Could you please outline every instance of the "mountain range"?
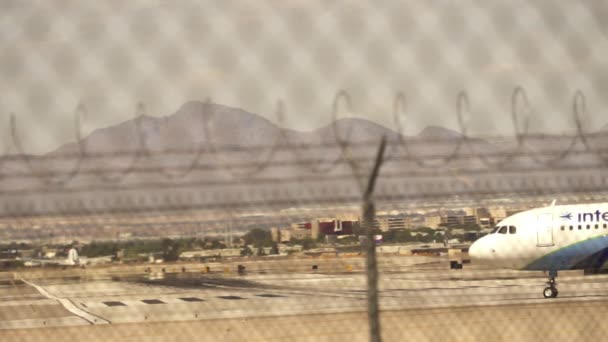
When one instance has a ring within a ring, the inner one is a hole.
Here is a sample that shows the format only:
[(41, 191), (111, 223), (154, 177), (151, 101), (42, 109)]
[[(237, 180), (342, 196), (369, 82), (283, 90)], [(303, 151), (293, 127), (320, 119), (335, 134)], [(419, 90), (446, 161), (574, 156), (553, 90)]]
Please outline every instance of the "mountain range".
[[(280, 127), (261, 116), (241, 109), (217, 104), (192, 101), (184, 104), (174, 114), (164, 117), (141, 116), (116, 125), (95, 130), (82, 141), (88, 152), (101, 152), (134, 151), (139, 150), (143, 140), (146, 149), (153, 151), (176, 149), (194, 149), (210, 143), (217, 146), (273, 146), (279, 138), (286, 137), (291, 142), (300, 144), (307, 143), (335, 143), (337, 133), (341, 139), (353, 142), (374, 141), (385, 135), (389, 141), (398, 139), (400, 133), (362, 118), (344, 118), (326, 126), (310, 131), (299, 131)], [(428, 139), (449, 140), (461, 137), (460, 133), (437, 126), (430, 126), (421, 131), (417, 136), (403, 138), (408, 139)], [(77, 142), (71, 142), (50, 153), (50, 155), (76, 153), (80, 150)]]

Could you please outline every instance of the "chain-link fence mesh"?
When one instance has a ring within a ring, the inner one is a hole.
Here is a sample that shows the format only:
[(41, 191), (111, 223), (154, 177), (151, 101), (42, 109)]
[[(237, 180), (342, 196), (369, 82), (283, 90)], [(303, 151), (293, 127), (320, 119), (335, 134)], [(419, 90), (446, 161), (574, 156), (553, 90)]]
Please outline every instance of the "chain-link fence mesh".
[[(604, 203), (608, 186), (604, 92), (608, 89), (602, 57), (608, 52), (606, 6), (598, 2), (444, 1), (279, 1), (237, 2), (100, 1), (0, 1), (0, 108), (5, 114), (0, 162), (0, 299), (0, 336), (24, 340), (81, 338), (143, 340), (369, 340), (483, 340), (592, 339), (605, 334), (601, 322), (606, 286), (604, 276), (584, 277), (581, 269), (603, 265), (605, 248), (598, 242), (574, 259), (558, 259), (575, 270), (565, 272), (559, 300), (543, 302), (540, 291), (549, 267), (523, 272), (471, 264), (466, 252), (471, 243), (513, 213), (550, 204)], [(595, 224), (554, 224), (555, 249), (604, 234), (598, 208)], [(528, 245), (511, 246), (523, 256)], [(560, 243), (559, 231), (572, 234)], [(563, 220), (570, 206), (557, 214)]]

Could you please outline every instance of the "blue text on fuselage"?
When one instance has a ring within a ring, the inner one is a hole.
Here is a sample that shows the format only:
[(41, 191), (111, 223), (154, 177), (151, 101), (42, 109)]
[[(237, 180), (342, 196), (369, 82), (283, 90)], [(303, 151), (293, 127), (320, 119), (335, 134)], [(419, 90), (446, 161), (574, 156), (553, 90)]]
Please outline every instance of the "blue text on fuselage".
[(601, 220), (606, 221), (608, 221), (608, 212), (601, 213), (600, 210), (597, 210), (595, 212), (579, 213), (577, 215), (579, 223), (580, 222), (597, 222)]

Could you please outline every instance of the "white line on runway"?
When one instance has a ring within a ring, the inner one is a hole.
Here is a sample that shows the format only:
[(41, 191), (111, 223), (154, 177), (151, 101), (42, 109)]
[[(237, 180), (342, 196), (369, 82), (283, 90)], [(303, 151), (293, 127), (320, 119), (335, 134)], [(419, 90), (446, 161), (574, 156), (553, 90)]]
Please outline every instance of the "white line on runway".
[(91, 324), (109, 324), (110, 322), (100, 317), (91, 314), (79, 308), (70, 300), (66, 298), (60, 298), (53, 295), (40, 286), (22, 279), (21, 280), (22, 282), (33, 287), (46, 297), (57, 301), (67, 310), (73, 314), (85, 320)]

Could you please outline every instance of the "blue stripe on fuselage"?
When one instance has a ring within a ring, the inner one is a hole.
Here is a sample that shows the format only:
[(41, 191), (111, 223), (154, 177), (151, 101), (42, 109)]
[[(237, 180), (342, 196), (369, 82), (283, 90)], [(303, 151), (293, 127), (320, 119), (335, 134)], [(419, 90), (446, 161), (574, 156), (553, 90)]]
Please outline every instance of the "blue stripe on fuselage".
[(580, 262), (596, 253), (608, 248), (608, 236), (604, 235), (599, 236), (595, 236), (586, 240), (580, 241), (554, 251), (547, 254), (524, 267), (523, 270), (564, 270), (573, 269), (575, 265), (579, 264)]

